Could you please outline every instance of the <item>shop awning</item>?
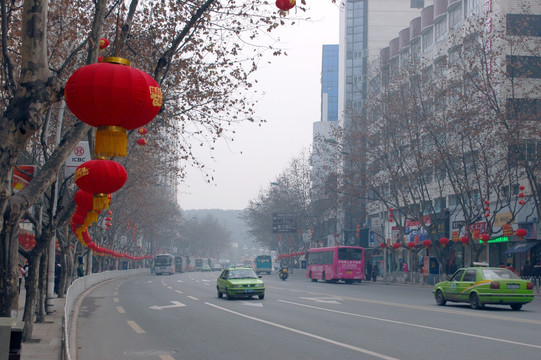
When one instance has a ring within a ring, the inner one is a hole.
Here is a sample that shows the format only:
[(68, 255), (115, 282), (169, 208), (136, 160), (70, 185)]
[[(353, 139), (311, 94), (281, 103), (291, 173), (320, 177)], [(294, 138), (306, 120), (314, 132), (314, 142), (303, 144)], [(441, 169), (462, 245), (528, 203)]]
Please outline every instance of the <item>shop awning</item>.
[(515, 244), (505, 252), (505, 254), (518, 253), (524, 252), (528, 250), (539, 243), (540, 242), (534, 241), (530, 242), (520, 242)]

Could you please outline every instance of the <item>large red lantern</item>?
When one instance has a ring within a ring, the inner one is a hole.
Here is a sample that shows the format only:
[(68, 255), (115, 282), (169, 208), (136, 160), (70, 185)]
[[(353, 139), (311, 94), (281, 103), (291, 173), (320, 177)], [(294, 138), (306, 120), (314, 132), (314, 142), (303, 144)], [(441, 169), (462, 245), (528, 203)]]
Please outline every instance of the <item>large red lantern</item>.
[(276, 0), (275, 5), (282, 11), (287, 11), (294, 7), (296, 4), (296, 0)]
[(393, 243), (392, 246), (393, 249), (396, 250), (400, 248), (401, 246), (401, 244), (399, 243)]
[(490, 239), (490, 235), (485, 233), (484, 233), (480, 235), (480, 238), (483, 244), (487, 244)]
[(412, 241), (411, 241), (407, 243), (408, 248), (411, 250), (413, 250), (415, 248), (416, 244)]
[(379, 243), (381, 244), (379, 245), (381, 249), (385, 249), (386, 248), (386, 244), (382, 242), (383, 243)]
[(449, 239), (446, 237), (441, 237), (439, 241), (442, 246), (443, 247), (444, 247), (449, 243)]
[(80, 165), (75, 171), (74, 178), (76, 185), (81, 189), (89, 193), (93, 194), (93, 210), (101, 210), (109, 207), (109, 194), (118, 190), (123, 187), (127, 179), (127, 173), (124, 167), (118, 163), (110, 160), (90, 160)]
[(431, 240), (427, 239), (423, 241), (422, 244), (426, 249), (429, 248), (432, 244)]
[(86, 214), (86, 218), (85, 225), (89, 225), (97, 221), (98, 217), (98, 211), (93, 209), (93, 194), (87, 192), (82, 190), (78, 190), (74, 197), (74, 201), (77, 206), (77, 211), (83, 214)]
[(524, 237), (528, 234), (528, 231), (526, 229), (520, 228), (515, 231), (516, 236), (522, 241)]
[(140, 70), (131, 67), (128, 60), (116, 57), (109, 57), (104, 59), (102, 63), (91, 64), (78, 69), (70, 76), (65, 87), (65, 101), (72, 113), (83, 122), (98, 128), (96, 133), (95, 150), (96, 155), (105, 157), (126, 156), (127, 137), (126, 130), (138, 128), (150, 122), (158, 113), (162, 105), (162, 96), (161, 89), (151, 76)]
[(469, 243), (470, 239), (466, 236), (462, 236), (461, 238), (460, 236), (460, 242), (461, 242), (463, 246), (465, 246)]

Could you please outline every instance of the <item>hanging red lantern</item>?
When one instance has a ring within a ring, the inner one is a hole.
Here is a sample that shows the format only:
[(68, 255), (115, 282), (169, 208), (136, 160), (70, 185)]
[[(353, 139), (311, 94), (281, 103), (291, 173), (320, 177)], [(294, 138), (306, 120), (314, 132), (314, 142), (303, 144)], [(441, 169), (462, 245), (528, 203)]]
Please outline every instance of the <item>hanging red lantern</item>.
[(486, 213), (484, 214), (485, 218), (486, 218), (490, 217), (490, 213)]
[(460, 243), (461, 242), (463, 246), (465, 246), (469, 243), (470, 239), (466, 236), (462, 236), (460, 239)]
[(108, 47), (110, 43), (108, 39), (104, 38), (101, 38), (99, 44), (99, 49), (102, 50)]
[(71, 218), (71, 223), (79, 226), (84, 225), (85, 220), (85, 216), (79, 213), (74, 213)]
[(147, 143), (146, 139), (142, 138), (141, 138), (137, 140), (137, 144), (140, 146), (145, 146)]
[(491, 203), (487, 200), (485, 200), (484, 203), (485, 205), (489, 205)]
[(118, 156), (126, 156), (127, 137), (126, 130), (138, 128), (150, 122), (158, 113), (162, 105), (162, 96), (161, 89), (151, 76), (140, 70), (131, 67), (128, 60), (116, 57), (105, 57), (102, 63), (91, 64), (78, 69), (70, 76), (65, 87), (65, 101), (72, 113), (81, 121), (97, 128), (95, 144), (95, 154), (99, 156), (111, 157)]
[(98, 211), (93, 209), (93, 194), (87, 192), (82, 190), (78, 190), (74, 196), (74, 202), (76, 203), (78, 211), (83, 214), (85, 214), (86, 218), (85, 225), (90, 225), (98, 220)]
[(449, 243), (449, 239), (446, 237), (441, 237), (439, 241), (442, 246), (443, 247), (444, 247)]
[(90, 160), (80, 165), (76, 170), (74, 176), (74, 181), (79, 188), (89, 193), (93, 194), (93, 210), (101, 210), (107, 208), (109, 205), (110, 193), (117, 191), (124, 186), (127, 179), (127, 173), (124, 167), (118, 163), (110, 160)]
[(143, 136), (147, 134), (148, 132), (146, 128), (139, 128), (138, 131), (139, 134)]
[(525, 201), (524, 200), (520, 200), (519, 203), (520, 205), (524, 205), (525, 203)]
[(528, 231), (526, 229), (520, 228), (515, 231), (515, 235), (522, 241), (524, 237), (528, 234)]
[(525, 196), (524, 193), (519, 193), (519, 197), (522, 198)]
[(401, 244), (399, 243), (393, 243), (392, 246), (393, 249), (396, 250), (400, 248), (401, 246)]
[(276, 6), (282, 11), (287, 11), (294, 7), (296, 4), (296, 0), (276, 0)]
[(106, 216), (105, 221), (109, 222), (113, 220), (112, 219), (111, 217), (107, 217)]
[(428, 249), (432, 244), (431, 240), (427, 239), (423, 241), (422, 244), (425, 248), (426, 249)]
[(519, 188), (520, 191), (522, 191), (526, 188), (522, 185), (520, 185)]
[(490, 239), (490, 235), (489, 235), (485, 233), (484, 233), (480, 235), (480, 238), (483, 244), (487, 244)]
[(411, 250), (413, 250), (415, 248), (416, 244), (412, 241), (411, 241), (407, 243), (408, 248)]
[(382, 249), (386, 248), (386, 244), (382, 242), (383, 243), (379, 243), (381, 244), (379, 245), (381, 249)]

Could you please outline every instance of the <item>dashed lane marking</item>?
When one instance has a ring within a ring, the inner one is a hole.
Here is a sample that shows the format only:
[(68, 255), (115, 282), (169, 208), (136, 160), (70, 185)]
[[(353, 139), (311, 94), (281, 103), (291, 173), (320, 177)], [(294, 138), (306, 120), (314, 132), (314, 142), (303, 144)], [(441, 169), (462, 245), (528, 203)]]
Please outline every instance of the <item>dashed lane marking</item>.
[(127, 321), (128, 325), (137, 333), (140, 334), (144, 334), (145, 332), (144, 330), (135, 323), (135, 321)]
[(118, 306), (117, 307), (117, 311), (120, 313), (126, 313), (126, 311), (122, 308), (124, 307)]

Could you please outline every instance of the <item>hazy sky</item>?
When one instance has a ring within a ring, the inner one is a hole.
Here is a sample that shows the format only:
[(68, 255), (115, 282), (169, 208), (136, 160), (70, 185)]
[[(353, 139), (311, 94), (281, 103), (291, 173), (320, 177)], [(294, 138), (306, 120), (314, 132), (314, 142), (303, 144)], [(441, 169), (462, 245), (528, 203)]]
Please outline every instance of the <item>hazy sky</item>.
[[(203, 157), (206, 167), (214, 169), (214, 183), (210, 184), (206, 183), (198, 170), (190, 169), (186, 178), (179, 188), (179, 204), (184, 209), (245, 209), (249, 201), (256, 198), (260, 190), (267, 187), (288, 166), (291, 159), (299, 155), (303, 149), (308, 148), (312, 141), (312, 123), (320, 120), (320, 80), (323, 44), (338, 44), (339, 9), (328, 0), (313, 0), (307, 3), (313, 7), (307, 14), (314, 22), (300, 22), (290, 27), (282, 27), (277, 33), (281, 41), (281, 47), (286, 49), (288, 56), (272, 57), (272, 64), (259, 68), (255, 76), (259, 82), (258, 88), (265, 92), (256, 109), (256, 117), (265, 118), (269, 121), (261, 126), (245, 123), (238, 127), (234, 141), (226, 144), (221, 142), (214, 151), (215, 160)], [(199, 156), (207, 156), (203, 151)]]

